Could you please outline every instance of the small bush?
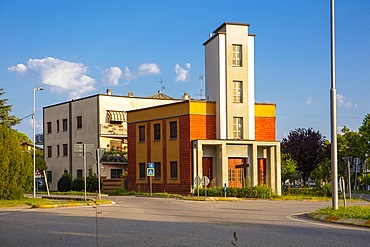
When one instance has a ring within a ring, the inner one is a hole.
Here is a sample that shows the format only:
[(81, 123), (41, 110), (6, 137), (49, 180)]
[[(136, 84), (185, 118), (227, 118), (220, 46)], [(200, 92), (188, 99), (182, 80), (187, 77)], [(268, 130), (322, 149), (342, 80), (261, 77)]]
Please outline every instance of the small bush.
[(73, 180), (71, 186), (71, 190), (76, 191), (84, 191), (84, 179), (82, 178), (77, 178)]
[[(272, 197), (272, 189), (266, 186), (258, 186), (250, 187), (252, 186), (248, 186), (244, 188), (227, 187), (226, 192), (226, 196), (229, 197), (250, 198), (255, 198), (268, 199)], [(212, 197), (218, 197), (225, 196), (224, 189), (223, 187), (215, 187), (207, 189), (207, 196)], [(201, 196), (205, 196), (205, 189), (200, 187), (199, 190), (199, 195)], [(195, 188), (194, 193), (195, 196), (198, 195), (198, 188)]]
[(58, 181), (57, 186), (59, 192), (66, 192), (71, 190), (72, 178), (71, 174), (70, 174), (67, 172), (66, 171)]

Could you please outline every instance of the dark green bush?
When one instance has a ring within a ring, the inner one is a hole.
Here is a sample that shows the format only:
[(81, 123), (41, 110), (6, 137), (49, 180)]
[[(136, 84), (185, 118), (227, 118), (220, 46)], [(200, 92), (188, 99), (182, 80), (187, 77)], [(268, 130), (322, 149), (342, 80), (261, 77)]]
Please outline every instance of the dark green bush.
[[(226, 192), (226, 196), (229, 197), (250, 198), (258, 198), (267, 199), (271, 198), (272, 194), (272, 189), (266, 186), (258, 186), (250, 187), (252, 186), (248, 186), (244, 188), (227, 187)], [(225, 196), (224, 189), (223, 187), (214, 187), (207, 189), (207, 196), (212, 197), (220, 197)], [(205, 195), (205, 189), (200, 187), (199, 189), (199, 193), (200, 197)], [(194, 193), (195, 197), (196, 196), (198, 195), (198, 188), (195, 188)]]
[(71, 190), (76, 191), (84, 191), (84, 179), (82, 178), (77, 178), (73, 180), (71, 186)]
[(71, 190), (72, 178), (71, 174), (65, 171), (61, 178), (58, 180), (57, 187), (59, 192), (66, 192)]

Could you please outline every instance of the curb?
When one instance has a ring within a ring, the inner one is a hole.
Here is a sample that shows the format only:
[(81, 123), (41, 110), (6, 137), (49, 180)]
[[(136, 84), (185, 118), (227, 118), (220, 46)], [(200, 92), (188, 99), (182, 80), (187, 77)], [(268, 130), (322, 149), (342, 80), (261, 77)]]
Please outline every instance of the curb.
[(357, 226), (366, 227), (370, 228), (370, 220), (355, 219), (349, 218), (343, 218), (336, 216), (330, 216), (321, 214), (311, 213), (307, 215), (309, 216), (309, 217), (314, 219), (326, 222), (342, 224), (347, 225), (352, 225)]

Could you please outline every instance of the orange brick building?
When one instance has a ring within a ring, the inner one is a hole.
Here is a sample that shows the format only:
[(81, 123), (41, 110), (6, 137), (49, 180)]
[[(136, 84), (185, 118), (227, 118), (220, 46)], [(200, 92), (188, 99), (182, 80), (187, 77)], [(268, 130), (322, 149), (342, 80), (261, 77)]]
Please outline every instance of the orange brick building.
[[(276, 104), (255, 103), (254, 96), (254, 34), (249, 34), (249, 24), (235, 23), (224, 23), (213, 32), (205, 43), (205, 86), (206, 100), (201, 101), (186, 99), (182, 102), (142, 109), (128, 112), (128, 170), (129, 190), (136, 190), (149, 191), (149, 181), (148, 176), (149, 171), (155, 173), (152, 183), (153, 192), (165, 192), (185, 194), (190, 194), (203, 178), (211, 182), (206, 186), (227, 186), (236, 187), (262, 185), (266, 185), (272, 188), (277, 194), (281, 194), (280, 142), (276, 141)], [(147, 170), (149, 162), (151, 167)]]

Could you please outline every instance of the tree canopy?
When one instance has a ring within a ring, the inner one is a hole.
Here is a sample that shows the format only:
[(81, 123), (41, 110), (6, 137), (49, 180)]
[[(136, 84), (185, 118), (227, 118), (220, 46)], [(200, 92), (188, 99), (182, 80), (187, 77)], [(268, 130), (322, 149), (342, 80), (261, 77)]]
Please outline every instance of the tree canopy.
[(304, 184), (308, 182), (311, 172), (317, 168), (319, 164), (323, 162), (328, 155), (327, 150), (325, 147), (325, 137), (318, 131), (316, 131), (311, 128), (306, 129), (304, 128), (298, 128), (289, 132), (287, 137), (282, 140), (281, 144), (282, 154), (288, 154), (297, 164), (297, 170), (301, 172)]
[[(21, 120), (13, 115), (9, 115), (9, 114), (11, 111), (12, 105), (7, 105), (7, 103), (8, 99), (0, 99), (0, 124), (7, 126), (13, 126), (19, 123), (20, 121)], [(1, 97), (5, 93), (1, 87), (0, 90), (0, 95)]]

